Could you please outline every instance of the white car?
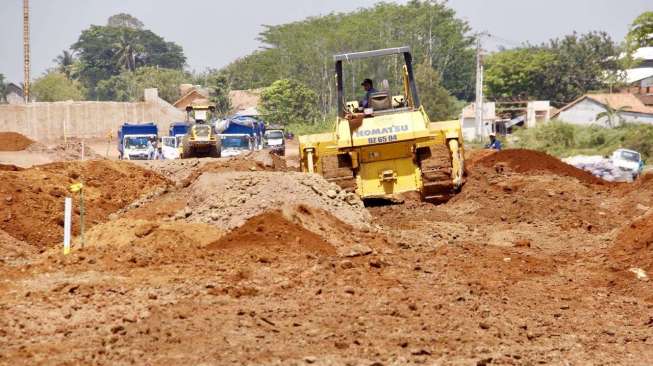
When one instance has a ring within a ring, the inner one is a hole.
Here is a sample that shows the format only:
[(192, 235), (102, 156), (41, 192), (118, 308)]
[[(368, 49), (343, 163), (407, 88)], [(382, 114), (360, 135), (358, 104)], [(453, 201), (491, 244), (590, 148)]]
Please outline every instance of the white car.
[(617, 167), (623, 171), (630, 172), (632, 175), (633, 179), (636, 179), (641, 173), (643, 169), (643, 162), (640, 155), (637, 151), (626, 149), (618, 149), (613, 152), (611, 157), (612, 163)]

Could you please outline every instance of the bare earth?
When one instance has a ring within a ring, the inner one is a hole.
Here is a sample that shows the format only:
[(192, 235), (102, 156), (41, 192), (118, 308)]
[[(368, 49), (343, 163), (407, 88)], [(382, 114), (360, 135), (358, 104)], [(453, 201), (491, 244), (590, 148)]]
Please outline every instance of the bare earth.
[[(653, 176), (647, 176), (633, 185), (609, 185), (597, 182), (551, 158), (526, 151), (505, 151), (499, 155), (475, 154), (468, 159), (469, 174), (463, 191), (445, 205), (416, 202), (365, 208), (359, 200), (316, 176), (277, 171), (263, 153), (240, 158), (138, 163), (95, 161), (64, 166), (60, 169), (38, 167), (18, 171), (0, 170), (0, 349), (0, 364), (217, 364), (250, 365), (561, 364), (602, 364), (647, 365), (653, 364), (653, 291), (649, 277), (653, 272)], [(79, 173), (92, 183), (84, 250), (78, 237), (72, 255), (61, 255), (60, 194)], [(296, 156), (290, 156), (287, 165), (296, 166)]]

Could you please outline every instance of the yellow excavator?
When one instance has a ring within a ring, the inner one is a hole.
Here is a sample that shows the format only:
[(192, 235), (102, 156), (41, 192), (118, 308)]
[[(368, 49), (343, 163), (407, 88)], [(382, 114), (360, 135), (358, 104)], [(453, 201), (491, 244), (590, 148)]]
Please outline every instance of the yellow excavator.
[[(338, 114), (333, 132), (299, 136), (300, 167), (302, 171), (320, 174), (330, 181), (336, 183), (346, 190), (353, 191), (363, 199), (380, 198), (394, 200), (409, 192), (419, 192), (425, 201), (440, 201), (448, 199), (463, 186), (464, 159), (462, 130), (459, 121), (431, 122), (420, 102), (412, 68), (412, 58), (409, 47), (396, 48), (334, 55), (337, 86), (337, 102)], [(382, 90), (369, 94), (365, 108), (356, 101), (345, 102), (343, 75), (343, 62), (393, 55), (399, 59), (403, 56), (402, 89), (397, 96), (392, 94), (385, 80)]]

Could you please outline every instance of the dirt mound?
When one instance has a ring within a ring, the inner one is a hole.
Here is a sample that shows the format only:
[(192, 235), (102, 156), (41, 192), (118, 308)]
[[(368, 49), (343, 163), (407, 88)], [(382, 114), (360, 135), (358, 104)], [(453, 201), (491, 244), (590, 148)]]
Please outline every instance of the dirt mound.
[(34, 143), (34, 141), (23, 135), (19, 133), (13, 132), (0, 132), (0, 151), (19, 151), (24, 150)]
[(468, 165), (468, 171), (473, 171), (475, 167), (481, 166), (486, 167), (496, 167), (496, 169), (507, 168), (515, 172), (524, 174), (543, 173), (571, 177), (575, 178), (584, 183), (591, 184), (606, 184), (606, 182), (594, 176), (587, 172), (567, 164), (554, 157), (538, 151), (523, 149), (508, 149), (484, 156), (476, 160), (472, 160)]
[(266, 211), (301, 205), (322, 209), (340, 220), (357, 228), (368, 227), (371, 217), (358, 197), (341, 190), (337, 186), (326, 181), (321, 176), (290, 172), (227, 172), (223, 173), (203, 173), (190, 188), (191, 194), (188, 207), (178, 213), (177, 218), (191, 221), (211, 223), (225, 229), (230, 230), (244, 224), (246, 220)]
[(633, 222), (622, 230), (617, 237), (615, 244), (610, 251), (610, 256), (626, 270), (633, 268), (641, 268), (653, 275), (653, 214), (648, 214), (642, 218)]
[(97, 153), (87, 145), (84, 145), (82, 155), (82, 142), (80, 139), (72, 138), (68, 138), (66, 142), (54, 145), (55, 146), (49, 146), (39, 143), (35, 143), (25, 150), (30, 151), (28, 152), (41, 153), (51, 155), (51, 158), (56, 161), (67, 161), (84, 159), (85, 160), (92, 160), (105, 159), (105, 157)]
[(506, 171), (485, 168), (477, 166), (470, 175), (461, 193), (455, 196), (445, 207), (454, 214), (476, 215), (480, 219), (509, 224), (547, 222), (564, 229), (577, 229), (582, 228), (593, 233), (602, 232), (616, 228), (621, 222), (614, 222), (609, 209), (605, 204), (610, 192), (602, 186), (585, 184), (577, 180), (555, 174), (547, 174), (535, 175), (510, 173)]
[[(0, 171), (0, 228), (16, 238), (40, 247), (47, 246), (61, 241), (62, 236), (64, 196), (73, 196), (68, 190), (70, 185), (83, 180), (85, 184), (86, 227), (105, 221), (108, 215), (129, 204), (143, 194), (168, 184), (164, 178), (152, 172), (129, 163), (102, 161), (53, 163), (19, 171)], [(78, 198), (75, 194), (73, 233), (78, 234), (79, 213)]]
[(335, 255), (336, 251), (334, 247), (318, 235), (293, 222), (288, 221), (280, 210), (275, 210), (257, 215), (249, 219), (242, 225), (208, 246), (209, 249), (220, 250), (244, 250), (253, 255), (258, 251), (272, 251), (276, 254), (286, 253), (291, 251), (302, 254), (309, 253), (318, 253), (328, 255)]
[[(73, 253), (85, 257), (83, 262), (71, 260), (80, 267), (102, 268), (106, 270), (121, 268), (130, 268), (184, 263), (206, 254), (206, 246), (223, 236), (224, 232), (210, 225), (203, 224), (139, 220), (122, 218), (117, 220), (104, 223), (95, 226), (85, 234), (84, 250), (80, 250), (80, 238), (76, 237), (73, 247)], [(49, 254), (55, 258), (59, 256), (60, 248), (49, 249)]]
[(29, 244), (14, 238), (4, 231), (0, 229), (0, 265), (5, 263), (8, 264), (13, 264), (20, 260), (25, 260), (36, 257), (37, 249)]
[(470, 149), (465, 151), (465, 166), (469, 168), (476, 166), (478, 163), (478, 161), (488, 157), (488, 156), (493, 155), (497, 151), (488, 149)]

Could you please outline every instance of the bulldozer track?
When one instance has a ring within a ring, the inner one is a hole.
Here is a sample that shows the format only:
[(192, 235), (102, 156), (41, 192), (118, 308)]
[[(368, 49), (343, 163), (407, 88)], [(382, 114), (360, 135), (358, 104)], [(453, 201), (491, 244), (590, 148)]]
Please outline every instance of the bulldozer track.
[(335, 156), (325, 156), (321, 158), (322, 166), (322, 174), (326, 180), (336, 184), (346, 191), (351, 192), (355, 191), (356, 187), (356, 182), (353, 171), (351, 167), (351, 161), (348, 161), (345, 155)]
[(455, 192), (454, 186), (451, 175), (452, 171), (451, 153), (446, 145), (438, 145), (425, 148), (421, 148), (418, 152), (418, 157), (422, 173), (421, 175), (423, 183), (422, 194), (424, 200), (445, 201), (452, 197)]

